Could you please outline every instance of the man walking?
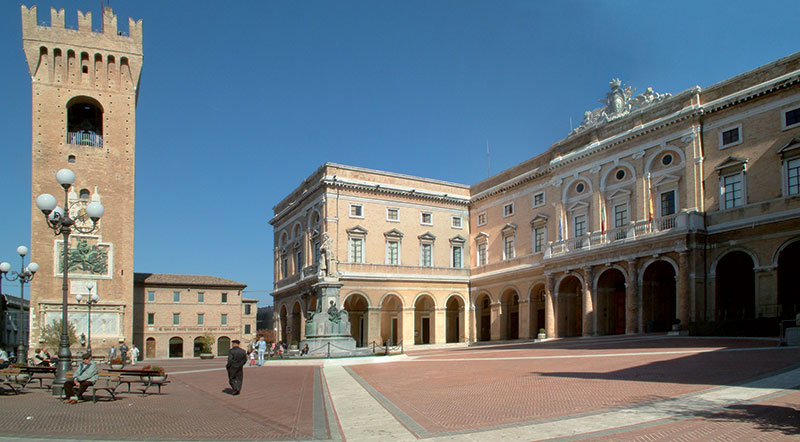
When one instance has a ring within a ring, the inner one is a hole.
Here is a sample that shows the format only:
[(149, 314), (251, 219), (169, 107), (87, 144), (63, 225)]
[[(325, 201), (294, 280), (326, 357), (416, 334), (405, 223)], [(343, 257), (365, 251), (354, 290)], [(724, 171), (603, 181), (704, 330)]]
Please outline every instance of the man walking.
[(131, 363), (132, 365), (136, 365), (136, 361), (138, 360), (139, 352), (139, 351), (138, 347), (134, 344), (132, 344), (130, 351), (130, 355)]
[(247, 358), (246, 352), (239, 347), (240, 341), (238, 340), (232, 340), (232, 347), (228, 353), (228, 360), (226, 366), (230, 386), (232, 390), (232, 395), (239, 395), (242, 387), (243, 375), (243, 366), (246, 364)]
[(263, 366), (264, 362), (264, 356), (266, 349), (266, 343), (263, 337), (261, 337), (258, 342), (256, 346), (258, 354), (258, 364), (259, 366)]

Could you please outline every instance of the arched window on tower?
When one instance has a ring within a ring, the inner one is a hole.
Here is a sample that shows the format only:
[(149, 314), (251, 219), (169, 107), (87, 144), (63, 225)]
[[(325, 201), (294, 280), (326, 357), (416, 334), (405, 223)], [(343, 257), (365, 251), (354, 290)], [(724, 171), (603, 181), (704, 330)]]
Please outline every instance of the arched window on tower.
[(101, 147), (103, 146), (103, 110), (99, 103), (88, 97), (74, 97), (67, 105), (68, 116), (67, 129), (67, 144)]

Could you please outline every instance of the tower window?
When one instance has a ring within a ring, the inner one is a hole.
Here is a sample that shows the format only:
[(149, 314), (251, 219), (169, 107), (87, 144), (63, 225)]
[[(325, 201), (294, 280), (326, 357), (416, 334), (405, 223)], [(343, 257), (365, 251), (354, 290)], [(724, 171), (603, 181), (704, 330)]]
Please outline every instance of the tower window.
[(77, 158), (73, 155), (69, 155), (68, 158), (68, 163), (75, 163), (76, 159)]
[(87, 97), (79, 97), (69, 102), (68, 107), (67, 140), (68, 144), (88, 146), (102, 147), (103, 143), (103, 111), (97, 102)]
[(90, 193), (88, 189), (81, 189), (79, 194), (79, 198), (82, 199), (89, 199), (90, 197)]

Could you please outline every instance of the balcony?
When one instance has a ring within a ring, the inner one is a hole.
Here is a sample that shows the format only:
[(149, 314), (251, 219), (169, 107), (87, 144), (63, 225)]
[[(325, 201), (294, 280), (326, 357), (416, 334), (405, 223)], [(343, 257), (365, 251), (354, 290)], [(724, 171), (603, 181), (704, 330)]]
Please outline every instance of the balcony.
[(93, 132), (87, 131), (82, 131), (78, 132), (67, 132), (67, 144), (77, 145), (99, 147), (103, 147), (103, 140), (102, 135)]
[(593, 232), (577, 238), (551, 242), (545, 252), (544, 259), (553, 258), (567, 253), (590, 250), (594, 250), (614, 244), (618, 244), (654, 237), (672, 232), (691, 229), (703, 229), (703, 223), (702, 216), (696, 212), (690, 212), (671, 215), (658, 218), (652, 221), (646, 220), (637, 221), (626, 226), (608, 230), (604, 235), (600, 232)]
[(428, 278), (446, 278), (450, 277), (457, 278), (461, 277), (465, 278), (469, 277), (469, 269), (464, 268), (434, 267), (398, 265), (359, 263), (338, 263), (338, 270), (343, 277), (351, 276), (384, 278), (389, 277), (401, 279)]

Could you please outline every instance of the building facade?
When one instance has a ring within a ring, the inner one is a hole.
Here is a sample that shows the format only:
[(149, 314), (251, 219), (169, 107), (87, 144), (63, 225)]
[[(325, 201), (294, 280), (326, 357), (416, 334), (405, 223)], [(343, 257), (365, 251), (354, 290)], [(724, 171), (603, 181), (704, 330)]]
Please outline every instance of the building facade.
[(117, 17), (109, 7), (105, 9), (102, 19), (102, 32), (92, 32), (92, 12), (78, 13), (78, 29), (66, 29), (64, 10), (51, 9), (51, 22), (49, 26), (39, 24), (36, 7), (27, 8), (22, 5), (23, 46), (31, 78), (32, 93), (32, 163), (31, 248), (41, 266), (37, 278), (31, 286), (31, 344), (32, 348), (47, 323), (60, 320), (62, 309), (62, 237), (55, 237), (33, 202), (39, 194), (49, 193), (64, 205), (64, 191), (55, 180), (55, 172), (67, 167), (75, 172), (76, 180), (69, 193), (66, 210), (77, 223), (91, 225), (84, 212), (87, 204), (94, 201), (102, 202), (106, 215), (99, 221), (97, 230), (90, 234), (72, 233), (70, 240), (69, 317), (76, 324), (78, 334), (87, 332), (87, 306), (74, 303), (75, 295), (88, 293), (91, 284), (102, 300), (93, 310), (92, 347), (99, 350), (133, 333), (133, 273), (136, 103), (142, 62), (142, 22), (129, 19), (129, 35), (124, 35), (117, 29)]
[(23, 336), (23, 340), (27, 338), (29, 330), (29, 301), (26, 299), (22, 300), (20, 297), (9, 295), (2, 295), (2, 299), (0, 299), (0, 330), (3, 334), (0, 337), (0, 347), (6, 351), (9, 355), (13, 352), (15, 353), (19, 342), (19, 336), (20, 330)]
[[(742, 333), (778, 333), (777, 321), (800, 313), (800, 295), (793, 289), (800, 281), (793, 269), (800, 260), (800, 52), (706, 88), (696, 87), (674, 95), (657, 93), (649, 88), (639, 95), (616, 79), (611, 81), (602, 107), (586, 112), (583, 124), (543, 153), (472, 186), (468, 186), (326, 163), (274, 208), (276, 326), (288, 340), (301, 336), (306, 311), (313, 307), (317, 239), (326, 233), (333, 238), (343, 284), (342, 299), (359, 346), (396, 337), (409, 344), (534, 338), (542, 330), (549, 337), (647, 333), (679, 329), (717, 332), (732, 326)], [(402, 241), (397, 258), (391, 241)], [(426, 211), (431, 213), (432, 224), (423, 223)], [(366, 317), (366, 335), (357, 325)]]
[(240, 340), (245, 347), (256, 339), (256, 324), (257, 300), (242, 298), (242, 292), (247, 285), (238, 282), (212, 276), (136, 273), (134, 277), (134, 342), (141, 350), (143, 359), (187, 358), (200, 357), (203, 336), (209, 335), (213, 337), (212, 354), (226, 357), (232, 340)]

